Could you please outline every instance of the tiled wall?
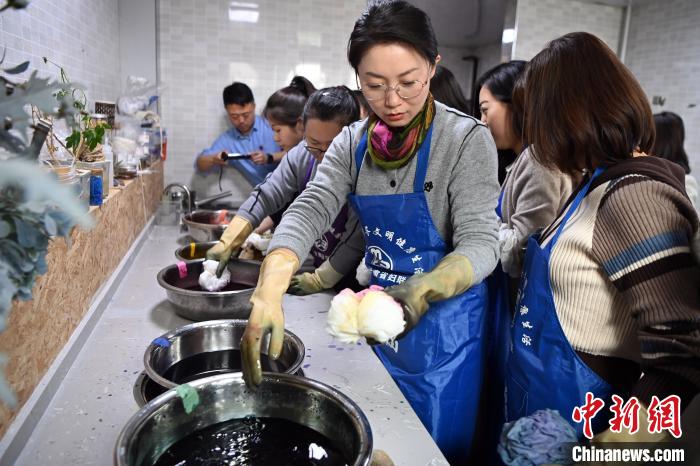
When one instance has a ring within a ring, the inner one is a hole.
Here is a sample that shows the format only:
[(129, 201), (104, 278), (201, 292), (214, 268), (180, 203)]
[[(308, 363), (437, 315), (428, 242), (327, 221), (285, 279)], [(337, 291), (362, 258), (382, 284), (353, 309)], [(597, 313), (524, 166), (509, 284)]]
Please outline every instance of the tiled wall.
[(44, 63), (41, 57), (47, 57), (65, 68), (71, 81), (82, 84), (89, 100), (116, 100), (119, 94), (119, 31), (117, 2), (112, 0), (76, 0), (59, 2), (50, 0), (32, 0), (25, 10), (6, 10), (0, 14), (0, 46), (5, 46), (8, 50), (2, 67), (9, 67), (30, 59), (31, 68), (19, 77), (27, 77), (32, 70), (37, 69), (42, 77), (51, 76), (58, 78), (59, 72), (56, 67)]
[(518, 0), (516, 17), (517, 36), (513, 50), (513, 58), (528, 60), (535, 56), (549, 41), (570, 32), (585, 31), (594, 34), (603, 40), (617, 53), (624, 8), (597, 4), (581, 2), (574, 0)]
[(696, 177), (700, 177), (700, 2), (696, 0), (668, 0), (663, 2), (651, 1), (633, 4), (626, 59), (628, 65), (642, 85), (650, 100), (656, 95), (665, 98), (664, 106), (652, 105), (653, 112), (670, 111), (677, 113), (683, 118), (686, 131), (686, 142), (685, 147), (691, 161), (691, 169)]
[(236, 3), (225, 0), (198, 2), (187, 0), (159, 1), (159, 70), (164, 89), (162, 97), (162, 118), (169, 131), (168, 161), (166, 165), (166, 181), (189, 182), (193, 172), (193, 161), (196, 154), (208, 146), (219, 133), (228, 128), (221, 99), (222, 89), (236, 79), (245, 82), (253, 89), (259, 111), (273, 91), (286, 85), (294, 74), (306, 75), (317, 87), (342, 84), (354, 85), (354, 76), (346, 60), (347, 41), (355, 21), (366, 4), (365, 0), (332, 1), (322, 0), (303, 0), (287, 1), (261, 0), (257, 2), (259, 15), (257, 24), (229, 21), (229, 6)]

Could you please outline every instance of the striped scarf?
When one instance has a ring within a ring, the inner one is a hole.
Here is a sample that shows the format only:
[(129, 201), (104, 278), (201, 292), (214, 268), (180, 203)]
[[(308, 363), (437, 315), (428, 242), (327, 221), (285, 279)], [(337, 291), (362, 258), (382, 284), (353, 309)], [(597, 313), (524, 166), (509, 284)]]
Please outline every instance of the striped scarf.
[(370, 142), (368, 149), (373, 162), (384, 169), (397, 169), (407, 164), (423, 142), (435, 115), (435, 106), (432, 94), (428, 94), (428, 97), (421, 112), (413, 118), (407, 126), (401, 129), (392, 129), (372, 113), (369, 118), (368, 131), (368, 138)]

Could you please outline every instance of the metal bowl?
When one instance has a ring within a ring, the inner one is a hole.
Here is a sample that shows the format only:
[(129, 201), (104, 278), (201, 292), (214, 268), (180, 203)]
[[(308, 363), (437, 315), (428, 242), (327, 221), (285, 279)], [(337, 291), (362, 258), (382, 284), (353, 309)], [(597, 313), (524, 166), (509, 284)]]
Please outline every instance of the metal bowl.
[(196, 210), (183, 216), (183, 223), (187, 226), (189, 233), (196, 241), (201, 242), (218, 241), (235, 214), (235, 210)]
[(183, 404), (175, 390), (170, 390), (141, 408), (127, 423), (118, 437), (114, 453), (114, 465), (119, 466), (151, 466), (175, 442), (197, 431), (215, 424), (248, 416), (283, 418), (307, 426), (326, 436), (345, 455), (352, 466), (367, 466), (370, 461), (372, 446), (371, 428), (365, 415), (351, 399), (333, 388), (320, 382), (290, 375), (264, 373), (262, 382), (256, 391), (252, 391), (247, 388), (240, 374), (224, 374), (194, 381), (189, 384), (198, 392), (200, 403), (189, 415), (184, 411)]
[[(168, 389), (153, 381), (148, 375), (146, 371), (139, 372), (139, 374), (133, 387), (132, 392), (135, 400), (139, 408), (143, 407), (143, 406), (168, 390)], [(305, 376), (303, 369), (300, 369), (292, 375), (303, 377)]]
[(189, 261), (189, 260), (206, 259), (206, 252), (212, 247), (218, 243), (218, 241), (210, 241), (208, 242), (204, 242), (192, 243), (177, 249), (175, 252), (175, 255), (178, 260)]
[(158, 284), (166, 290), (167, 298), (175, 307), (176, 313), (189, 320), (198, 321), (227, 318), (247, 319), (251, 309), (250, 299), (257, 283), (261, 262), (231, 259), (228, 264), (228, 269), (231, 273), (231, 283), (221, 291), (202, 291), (197, 282), (202, 271), (204, 259), (194, 261), (186, 261), (187, 273), (185, 277), (181, 278), (177, 264), (169, 265), (157, 273)]
[[(246, 320), (215, 320), (190, 324), (176, 329), (161, 336), (158, 341), (168, 340), (166, 345), (151, 343), (147, 348), (144, 355), (144, 366), (149, 377), (158, 384), (168, 389), (191, 380), (222, 373), (240, 372), (240, 342), (247, 324)], [(290, 331), (285, 329), (282, 352), (276, 362), (265, 357), (263, 361), (263, 371), (294, 374), (300, 368), (305, 356), (305, 347), (301, 340)], [(269, 334), (262, 340), (262, 348), (268, 348)], [(262, 349), (261, 356), (266, 356), (266, 350)]]

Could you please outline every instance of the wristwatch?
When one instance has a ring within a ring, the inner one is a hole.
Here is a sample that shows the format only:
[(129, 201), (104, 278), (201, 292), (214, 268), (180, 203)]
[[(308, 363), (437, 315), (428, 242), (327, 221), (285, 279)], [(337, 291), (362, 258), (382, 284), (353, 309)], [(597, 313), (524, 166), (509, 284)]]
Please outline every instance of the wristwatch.
[(272, 153), (266, 153), (267, 159), (267, 163), (270, 164), (274, 163), (275, 162), (274, 157)]

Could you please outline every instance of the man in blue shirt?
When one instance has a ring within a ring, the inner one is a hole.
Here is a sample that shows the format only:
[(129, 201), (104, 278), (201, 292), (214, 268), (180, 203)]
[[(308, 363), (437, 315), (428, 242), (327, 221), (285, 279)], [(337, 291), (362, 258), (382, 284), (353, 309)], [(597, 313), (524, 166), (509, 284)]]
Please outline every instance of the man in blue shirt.
[[(202, 174), (218, 174), (219, 170), (223, 170), (222, 179), (231, 177), (228, 167), (236, 168), (253, 187), (263, 181), (269, 172), (273, 171), (282, 155), (279, 146), (274, 142), (272, 129), (264, 118), (255, 114), (255, 103), (252, 91), (245, 83), (235, 82), (223, 89), (223, 101), (230, 121), (233, 127), (220, 135), (209, 148), (201, 152), (196, 158), (196, 168)], [(250, 160), (232, 160), (224, 161), (221, 157), (221, 152), (251, 154)]]

